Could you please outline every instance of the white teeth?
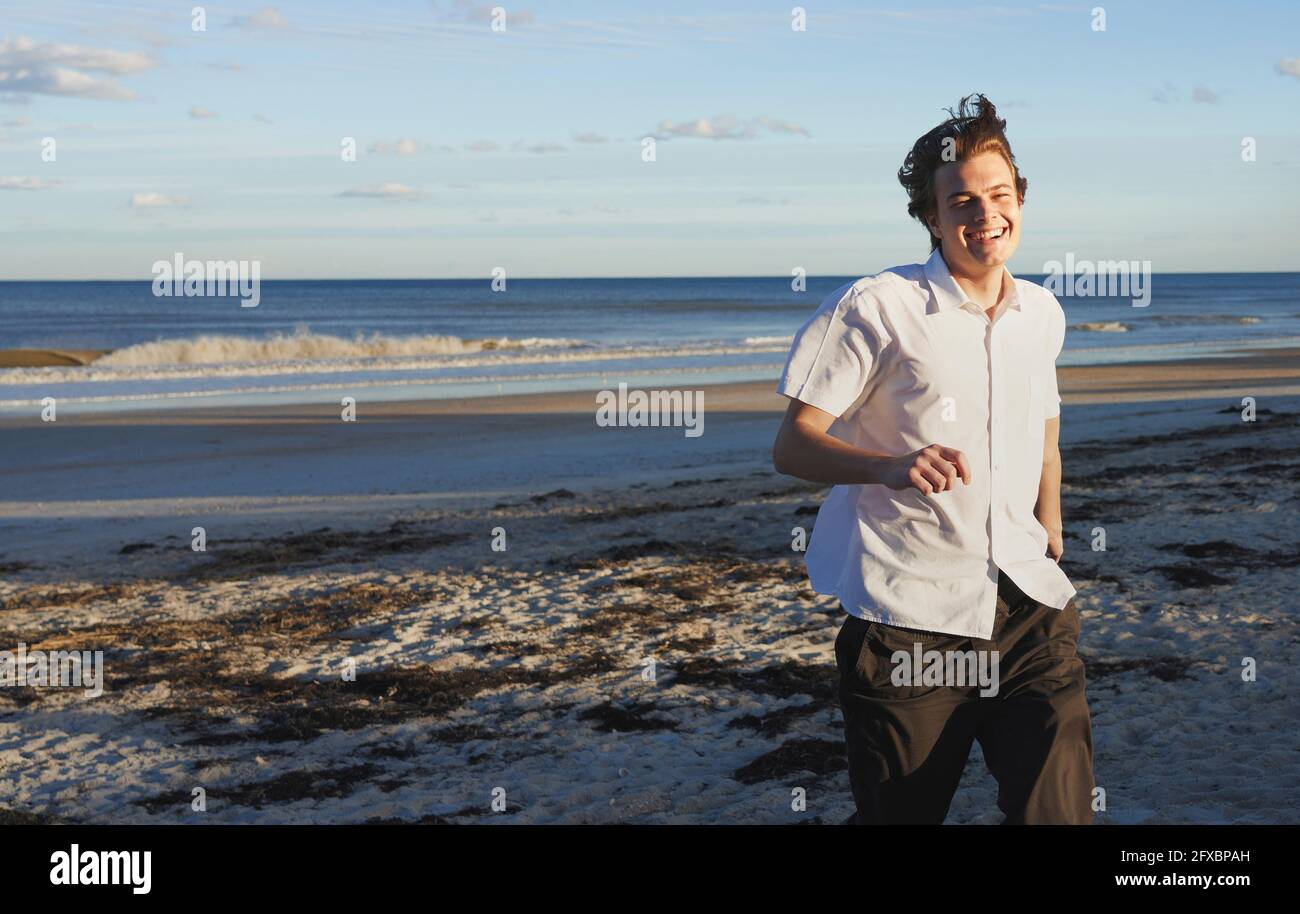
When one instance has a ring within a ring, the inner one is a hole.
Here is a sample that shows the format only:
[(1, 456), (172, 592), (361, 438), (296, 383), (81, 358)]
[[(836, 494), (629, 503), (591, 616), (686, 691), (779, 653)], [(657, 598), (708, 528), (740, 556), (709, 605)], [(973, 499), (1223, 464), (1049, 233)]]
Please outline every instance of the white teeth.
[(980, 241), (996, 239), (1002, 236), (1005, 231), (1005, 227), (994, 230), (988, 230), (980, 232), (972, 233), (968, 236), (973, 240)]

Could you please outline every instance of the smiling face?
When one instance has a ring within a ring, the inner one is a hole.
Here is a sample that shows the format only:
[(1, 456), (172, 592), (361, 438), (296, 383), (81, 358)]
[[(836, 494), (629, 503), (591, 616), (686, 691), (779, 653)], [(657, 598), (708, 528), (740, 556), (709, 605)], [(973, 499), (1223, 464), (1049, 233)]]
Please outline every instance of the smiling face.
[(932, 233), (940, 239), (943, 256), (950, 270), (956, 275), (976, 277), (1001, 268), (1019, 246), (1021, 200), (1016, 192), (1015, 177), (1008, 162), (999, 152), (989, 151), (962, 161), (943, 164), (934, 174), (935, 215), (927, 220)]

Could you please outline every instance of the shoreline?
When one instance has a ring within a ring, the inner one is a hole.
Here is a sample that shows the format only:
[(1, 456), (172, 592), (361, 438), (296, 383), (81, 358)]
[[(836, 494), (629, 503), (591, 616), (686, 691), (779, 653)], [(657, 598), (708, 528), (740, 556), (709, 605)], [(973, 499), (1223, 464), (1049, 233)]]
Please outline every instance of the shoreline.
[[(1063, 404), (1077, 405), (1269, 395), (1288, 396), (1300, 393), (1300, 347), (1292, 348), (1241, 348), (1237, 357), (1222, 355), (1057, 368)], [(59, 421), (84, 425), (150, 424), (309, 423), (338, 422), (338, 402), (334, 391), (322, 392), (322, 401), (278, 404), (194, 405), (192, 401), (173, 407), (149, 407), (77, 411), (75, 401)], [(595, 393), (607, 386), (594, 384), (586, 389), (552, 392), (530, 392), (430, 399), (360, 400), (362, 413), (367, 420), (451, 416), (591, 414), (595, 409)], [(775, 392), (776, 377), (767, 380), (663, 386), (704, 391), (706, 408), (716, 412), (764, 413), (784, 411), (787, 400)], [(30, 416), (0, 415), (0, 428), (26, 426), (40, 421), (38, 408)]]

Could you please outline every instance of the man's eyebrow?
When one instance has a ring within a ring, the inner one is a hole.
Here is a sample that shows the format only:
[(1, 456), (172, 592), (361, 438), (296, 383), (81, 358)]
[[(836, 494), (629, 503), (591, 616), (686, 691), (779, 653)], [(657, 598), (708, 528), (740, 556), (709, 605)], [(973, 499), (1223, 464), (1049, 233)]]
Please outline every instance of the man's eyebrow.
[[(955, 192), (948, 195), (948, 200), (961, 196), (968, 196), (974, 193), (974, 191), (963, 189)], [(989, 191), (995, 191), (1001, 189), (1010, 189), (1011, 185), (1004, 182), (986, 189)]]

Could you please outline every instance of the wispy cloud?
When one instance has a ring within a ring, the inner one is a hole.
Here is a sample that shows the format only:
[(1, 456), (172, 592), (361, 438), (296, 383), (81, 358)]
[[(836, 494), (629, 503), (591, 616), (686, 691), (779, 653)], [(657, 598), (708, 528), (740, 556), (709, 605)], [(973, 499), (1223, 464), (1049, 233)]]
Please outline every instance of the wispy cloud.
[(516, 151), (522, 151), (537, 154), (546, 154), (562, 152), (566, 151), (566, 147), (561, 144), (548, 141), (530, 142), (520, 140), (511, 147)]
[(284, 30), (290, 27), (287, 18), (274, 6), (264, 6), (250, 15), (235, 17), (231, 23), (237, 27), (251, 29), (270, 30)]
[(563, 207), (554, 211), (554, 215), (567, 218), (590, 216), (623, 215), (630, 212), (626, 209), (602, 203), (597, 203), (588, 207), (582, 208)]
[(213, 119), (218, 117), (217, 113), (203, 106), (194, 106), (189, 109), (189, 116), (194, 119), (202, 120)]
[(140, 73), (157, 65), (157, 61), (151, 56), (142, 52), (127, 52), (47, 42), (39, 43), (21, 36), (0, 41), (0, 93), (17, 95), (34, 94), (77, 97), (102, 100), (131, 100), (136, 95), (110, 77)]
[(710, 118), (702, 118), (681, 122), (662, 120), (656, 130), (656, 136), (662, 139), (676, 137), (716, 140), (751, 140), (763, 133), (810, 136), (808, 130), (799, 124), (766, 116), (743, 119), (730, 115), (720, 115)]
[(46, 190), (58, 185), (60, 182), (56, 180), (48, 180), (27, 176), (0, 176), (0, 190), (24, 190), (29, 191)]
[(369, 198), (399, 200), (416, 200), (422, 196), (418, 190), (407, 185), (393, 182), (379, 184), (365, 185), (341, 191), (337, 196), (347, 198)]
[(756, 120), (759, 127), (771, 133), (810, 136), (809, 131), (804, 127), (795, 123), (765, 116), (760, 116)]
[[(1152, 100), (1161, 104), (1171, 104), (1181, 102), (1183, 98), (1181, 87), (1167, 81), (1163, 86), (1154, 90), (1151, 95)], [(1218, 93), (1202, 85), (1195, 86), (1190, 95), (1190, 101), (1195, 104), (1217, 105), (1221, 99)]]
[(154, 209), (184, 207), (188, 202), (186, 197), (154, 192), (133, 193), (130, 202), (130, 206), (135, 209)]
[[(455, 23), (470, 23), (481, 22), (486, 25), (494, 19), (494, 12), (500, 4), (492, 3), (477, 3), (472, 0), (454, 0), (450, 3), (441, 3), (434, 0), (431, 4), (434, 17), (440, 22)], [(534, 14), (528, 10), (518, 10), (501, 7), (506, 14), (505, 20), (507, 29), (515, 25), (528, 25), (535, 21)]]
[(367, 149), (369, 153), (384, 155), (413, 156), (418, 154), (421, 150), (421, 145), (417, 140), (409, 138), (403, 138), (390, 143), (386, 141), (378, 141), (371, 143)]
[(1289, 75), (1293, 77), (1300, 78), (1300, 58), (1283, 58), (1277, 65), (1277, 70), (1280, 74)]
[(1163, 87), (1155, 89), (1152, 93), (1151, 98), (1158, 103), (1163, 104), (1167, 104), (1178, 99), (1179, 92), (1178, 87), (1171, 83), (1166, 82)]
[(589, 131), (587, 132), (573, 133), (572, 138), (574, 142), (582, 144), (602, 144), (608, 142), (608, 137)]

